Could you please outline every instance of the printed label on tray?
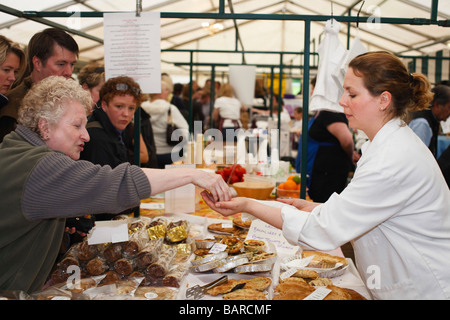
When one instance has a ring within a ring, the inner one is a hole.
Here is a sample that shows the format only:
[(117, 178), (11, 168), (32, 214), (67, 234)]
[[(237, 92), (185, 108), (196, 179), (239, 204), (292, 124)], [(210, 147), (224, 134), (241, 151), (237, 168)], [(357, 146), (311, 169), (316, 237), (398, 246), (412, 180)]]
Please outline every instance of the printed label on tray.
[(290, 269), (289, 269), (281, 274), (280, 275), (280, 279), (283, 280), (284, 280), (290, 277), (298, 271), (298, 269), (292, 268)]
[(213, 253), (211, 254), (222, 252), (226, 250), (228, 246), (226, 244), (216, 243), (210, 248), (209, 253)]
[(329, 289), (325, 287), (317, 287), (314, 292), (313, 292), (309, 295), (302, 300), (323, 300), (332, 290)]

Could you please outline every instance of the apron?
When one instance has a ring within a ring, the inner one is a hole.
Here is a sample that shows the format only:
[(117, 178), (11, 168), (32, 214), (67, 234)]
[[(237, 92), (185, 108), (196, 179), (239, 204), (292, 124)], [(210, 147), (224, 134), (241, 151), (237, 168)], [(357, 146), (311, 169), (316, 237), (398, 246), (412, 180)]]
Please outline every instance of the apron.
[[(232, 121), (233, 125), (235, 130), (240, 128), (240, 125), (238, 120), (234, 119), (224, 118), (220, 117), (219, 124), (219, 130), (222, 131), (223, 129), (223, 124), (226, 119), (227, 121), (227, 119)], [(229, 128), (231, 127), (226, 127)]]
[[(307, 156), (306, 185), (309, 189), (311, 183), (312, 171), (317, 153), (319, 147), (324, 146), (337, 146), (337, 144), (332, 142), (321, 142), (314, 139), (309, 135), (309, 130), (316, 118), (312, 117), (308, 123), (308, 131), (307, 152)], [(302, 157), (301, 156), (302, 145), (301, 140), (298, 147), (298, 151), (296, 165), (296, 171), (301, 173), (301, 161)]]

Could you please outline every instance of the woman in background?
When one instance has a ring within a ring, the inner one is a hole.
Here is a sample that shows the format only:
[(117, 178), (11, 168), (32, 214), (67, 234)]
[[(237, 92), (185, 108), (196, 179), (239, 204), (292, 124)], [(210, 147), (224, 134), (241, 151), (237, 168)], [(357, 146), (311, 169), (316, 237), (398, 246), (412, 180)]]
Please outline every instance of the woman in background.
[(273, 207), (245, 198), (235, 198), (231, 201), (216, 203), (204, 196), (205, 201), (214, 209), (226, 215), (238, 212), (247, 212), (281, 229), (286, 239), (291, 243), (316, 250), (331, 250), (351, 241), (354, 248), (356, 263), (361, 276), (375, 299), (450, 299), (450, 272), (447, 265), (450, 260), (450, 192), (434, 156), (418, 137), (405, 123), (406, 112), (426, 109), (432, 99), (430, 83), (424, 75), (409, 73), (400, 59), (388, 52), (370, 52), (352, 59), (344, 80), (344, 93), (340, 101), (351, 128), (365, 132), (369, 139), (362, 147), (362, 153), (352, 181), (340, 194), (335, 193), (325, 202), (321, 204), (300, 199), (288, 199), (281, 201), (289, 205)]
[(95, 62), (86, 65), (82, 67), (78, 75), (78, 80), (80, 84), (84, 89), (89, 91), (93, 100), (94, 107), (99, 101), (100, 97), (100, 91), (102, 87), (105, 82), (105, 70), (103, 65)]
[(231, 130), (231, 137), (234, 137), (234, 130), (242, 127), (242, 124), (240, 120), (241, 110), (244, 111), (246, 110), (245, 106), (235, 97), (233, 89), (230, 84), (227, 83), (222, 85), (219, 90), (218, 97), (214, 103), (214, 108), (212, 116), (213, 120), (217, 123), (217, 127), (222, 133), (224, 138), (228, 137), (227, 136), (227, 130)]
[[(26, 65), (25, 53), (20, 47), (20, 46), (4, 36), (0, 35), (0, 109), (8, 103), (8, 98), (5, 96), (11, 88), (15, 81), (20, 78), (20, 75), (24, 72)], [(2, 117), (0, 111), (0, 143), (3, 139), (4, 135), (10, 132), (9, 130), (4, 132), (3, 133), (2, 128), (6, 128), (6, 126), (2, 125)]]
[(162, 80), (161, 85), (161, 93), (149, 95), (150, 99), (142, 103), (142, 109), (150, 115), (150, 119), (153, 130), (155, 144), (156, 148), (158, 167), (162, 169), (165, 168), (165, 165), (169, 165), (181, 158), (180, 152), (182, 152), (182, 145), (178, 144), (174, 146), (169, 145), (166, 139), (166, 135), (169, 111), (170, 111), (173, 121), (177, 128), (180, 129), (180, 133), (183, 137), (184, 141), (188, 140), (189, 125), (178, 108), (167, 100), (171, 92), (169, 84)]

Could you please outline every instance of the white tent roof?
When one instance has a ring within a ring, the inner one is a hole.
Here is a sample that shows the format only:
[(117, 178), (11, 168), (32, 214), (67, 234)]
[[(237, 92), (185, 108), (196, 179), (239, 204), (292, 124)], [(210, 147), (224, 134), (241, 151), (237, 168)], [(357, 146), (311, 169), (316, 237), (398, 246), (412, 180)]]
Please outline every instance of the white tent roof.
[[(208, 0), (141, 0), (143, 11), (161, 12), (161, 71), (173, 74), (188, 74), (189, 65), (175, 66), (174, 63), (188, 63), (190, 58), (189, 51), (164, 51), (168, 50), (195, 50), (194, 62), (208, 63), (239, 64), (245, 59), (246, 64), (273, 65), (280, 65), (280, 57), (276, 52), (286, 52), (283, 56), (283, 64), (303, 65), (301, 53), (304, 49), (305, 20), (291, 20), (289, 16), (296, 18), (304, 16), (310, 17), (333, 16), (337, 18), (347, 16), (356, 17), (361, 8), (359, 26), (350, 21), (350, 43), (357, 33), (368, 50), (387, 50), (398, 54), (412, 56), (434, 55), (437, 51), (449, 49), (450, 41), (450, 2), (446, 0), (438, 1), (438, 8), (436, 20), (430, 24), (433, 0), (334, 0), (238, 0), (230, 1)], [(74, 36), (80, 47), (80, 63), (96, 60), (102, 60), (104, 55), (103, 38), (103, 19), (100, 12), (134, 12), (139, 1), (121, 0), (108, 1), (104, 0), (80, 0), (76, 1), (60, 0), (19, 1), (14, 0), (2, 0), (0, 7), (0, 33), (20, 43), (25, 46), (33, 34), (47, 27), (51, 22), (78, 31)], [(314, 52), (320, 43), (325, 22), (311, 19), (311, 52)], [(388, 18), (418, 18), (414, 21), (426, 21), (423, 25), (385, 23), (377, 17)], [(222, 24), (223, 30), (212, 35), (201, 26), (205, 22)], [(20, 17), (21, 12), (29, 13), (34, 11), (41, 13), (40, 22)], [(347, 22), (341, 22), (341, 42), (347, 44)], [(71, 17), (50, 17), (49, 12), (69, 12)], [(214, 52), (203, 52), (212, 50), (238, 51), (243, 49), (246, 53)], [(95, 17), (80, 16), (77, 12), (88, 13), (98, 13)], [(209, 73), (210, 67), (196, 66), (196, 71), (203, 69)], [(221, 1), (225, 6), (225, 10), (221, 15), (219, 11)], [(246, 19), (226, 19), (233, 15)], [(235, 22), (240, 38), (237, 42)], [(257, 19), (247, 19), (250, 13)], [(251, 51), (276, 53), (252, 53)], [(274, 14), (281, 19), (274, 19)], [(310, 63), (314, 63), (314, 55)]]

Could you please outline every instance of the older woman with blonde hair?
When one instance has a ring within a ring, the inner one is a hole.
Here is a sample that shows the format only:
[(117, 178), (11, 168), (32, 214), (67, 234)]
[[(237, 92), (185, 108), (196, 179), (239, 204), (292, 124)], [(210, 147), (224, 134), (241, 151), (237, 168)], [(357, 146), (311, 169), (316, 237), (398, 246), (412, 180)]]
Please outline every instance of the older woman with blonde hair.
[(90, 138), (86, 128), (86, 115), (92, 107), (92, 97), (74, 80), (56, 76), (50, 76), (35, 84), (25, 97), (20, 111), (17, 129), (8, 135), (0, 146), (0, 211), (5, 214), (0, 215), (0, 290), (20, 290), (31, 292), (42, 289), (58, 254), (65, 225), (65, 218), (100, 212), (118, 212), (140, 204), (140, 200), (161, 192), (187, 184), (192, 183), (208, 190), (219, 200), (231, 199), (230, 191), (220, 176), (195, 169), (181, 169), (163, 170), (142, 168), (126, 163), (114, 167), (96, 165), (90, 162), (78, 160), (81, 152)]

